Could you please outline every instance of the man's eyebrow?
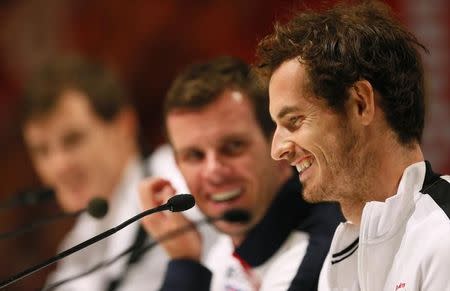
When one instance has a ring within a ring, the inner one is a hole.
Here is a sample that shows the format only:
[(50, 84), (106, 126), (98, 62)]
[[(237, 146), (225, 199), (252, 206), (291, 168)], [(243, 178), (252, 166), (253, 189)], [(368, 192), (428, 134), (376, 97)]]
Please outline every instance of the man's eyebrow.
[(286, 115), (292, 112), (297, 111), (300, 109), (296, 106), (284, 106), (279, 112), (277, 116), (278, 119), (280, 119), (282, 118)]

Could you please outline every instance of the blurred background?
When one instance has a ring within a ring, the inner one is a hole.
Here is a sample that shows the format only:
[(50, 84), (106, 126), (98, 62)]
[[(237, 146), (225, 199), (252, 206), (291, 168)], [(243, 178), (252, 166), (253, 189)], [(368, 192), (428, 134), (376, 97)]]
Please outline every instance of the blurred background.
[[(323, 7), (336, 1), (240, 0), (169, 0), (163, 1), (143, 0), (0, 0), (0, 202), (19, 191), (40, 185), (24, 147), (18, 120), (22, 85), (34, 66), (55, 53), (68, 52), (89, 56), (107, 64), (123, 81), (140, 115), (140, 124), (144, 141), (149, 152), (163, 141), (161, 121), (161, 107), (162, 99), (173, 77), (182, 67), (195, 61), (219, 55), (228, 54), (238, 56), (250, 62), (254, 60), (254, 50), (258, 40), (271, 31), (274, 20), (286, 18), (293, 9), (304, 7)], [(449, 0), (388, 0), (388, 4), (392, 6), (401, 21), (430, 49), (430, 55), (424, 55), (428, 102), (427, 123), (423, 143), (426, 158), (431, 161), (437, 172), (450, 173), (450, 123)], [(57, 245), (73, 221), (69, 219), (51, 225), (19, 238), (0, 240), (0, 281), (55, 254)], [(4, 232), (43, 216), (57, 212), (56, 204), (49, 203), (44, 205), (28, 207), (0, 212), (0, 232)], [(7, 288), (7, 290), (33, 290), (42, 285), (51, 268), (46, 268)]]

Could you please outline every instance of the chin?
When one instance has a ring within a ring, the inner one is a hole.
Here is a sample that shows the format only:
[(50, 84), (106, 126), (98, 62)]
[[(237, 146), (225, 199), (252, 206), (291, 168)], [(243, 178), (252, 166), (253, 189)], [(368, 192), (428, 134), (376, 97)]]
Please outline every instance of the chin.
[(59, 202), (60, 207), (65, 211), (63, 212), (75, 212), (80, 210), (84, 208), (83, 205), (81, 205), (78, 203), (63, 202)]
[(303, 195), (302, 196), (305, 201), (309, 203), (318, 203), (322, 201), (317, 197), (314, 195), (310, 193), (303, 193)]
[(72, 197), (58, 197), (58, 203), (61, 208), (66, 212), (75, 212), (83, 209), (87, 207), (88, 202), (86, 202), (81, 198), (77, 196), (71, 195), (70, 196)]
[(313, 188), (313, 189), (306, 187), (306, 189), (303, 189), (302, 194), (303, 199), (307, 202), (312, 203), (318, 203), (322, 202), (329, 201), (326, 196), (322, 189)]
[(220, 232), (228, 235), (233, 236), (245, 234), (248, 230), (250, 226), (248, 224), (232, 223), (221, 222), (218, 222), (214, 223), (215, 228)]

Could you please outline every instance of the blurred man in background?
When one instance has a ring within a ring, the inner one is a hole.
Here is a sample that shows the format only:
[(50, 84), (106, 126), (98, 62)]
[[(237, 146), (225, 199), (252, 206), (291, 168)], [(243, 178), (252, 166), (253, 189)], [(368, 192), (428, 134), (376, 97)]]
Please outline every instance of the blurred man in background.
[(321, 12), (309, 11), (297, 14), (288, 24), (275, 26), (275, 31), (259, 44), (260, 66), (269, 77), (270, 113), (277, 125), (272, 144), (272, 157), (278, 160), (286, 160), (297, 167), (304, 190), (303, 195), (307, 201), (339, 201), (347, 221), (339, 226), (334, 237), (330, 253), (322, 272), (320, 290), (449, 290), (450, 246), (450, 177), (434, 173), (429, 162), (425, 162), (420, 144), (425, 120), (425, 103), (423, 69), (419, 50), (424, 47), (394, 19), (388, 7), (376, 1), (364, 1), (360, 4), (337, 6)]
[[(270, 142), (274, 128), (268, 112), (266, 91), (259, 88), (251, 77), (248, 65), (235, 58), (223, 57), (189, 67), (174, 80), (165, 101), (165, 122), (168, 138), (174, 150), (177, 164), (196, 200), (197, 206), (207, 217), (218, 217), (228, 210), (241, 209), (249, 212), (251, 219), (242, 225), (217, 220), (214, 225), (222, 234), (208, 255), (205, 265), (199, 262), (203, 243), (195, 230), (162, 243), (171, 258), (162, 290), (284, 290), (316, 290), (318, 277), (322, 264), (329, 247), (330, 240), (340, 216), (336, 205), (311, 205), (302, 200), (299, 194), (301, 187), (292, 169), (287, 163), (273, 161), (270, 157)], [(164, 202), (176, 192), (171, 183), (165, 179), (153, 177), (140, 184), (141, 199), (145, 208), (154, 207)], [(172, 213), (159, 213), (143, 219), (146, 228), (155, 238), (188, 223), (183, 216)]]
[[(78, 219), (75, 226), (61, 245), (61, 251), (86, 240), (97, 234), (121, 223), (140, 211), (137, 195), (137, 184), (148, 173), (139, 151), (138, 142), (138, 127), (136, 115), (123, 89), (117, 79), (103, 67), (76, 57), (64, 57), (47, 63), (38, 70), (30, 81), (26, 90), (23, 124), (23, 136), (37, 172), (44, 184), (53, 188), (59, 205), (67, 212), (74, 212), (86, 208), (92, 197), (103, 197), (109, 202), (109, 211), (106, 217), (99, 221), (83, 213)], [(155, 290), (161, 281), (167, 262), (167, 257), (161, 248), (155, 248), (145, 256), (131, 260), (129, 256), (106, 268), (63, 285), (57, 290)], [(114, 257), (133, 243), (142, 243), (146, 236), (136, 223), (108, 238), (63, 260), (48, 281), (49, 284), (80, 274), (99, 262)]]

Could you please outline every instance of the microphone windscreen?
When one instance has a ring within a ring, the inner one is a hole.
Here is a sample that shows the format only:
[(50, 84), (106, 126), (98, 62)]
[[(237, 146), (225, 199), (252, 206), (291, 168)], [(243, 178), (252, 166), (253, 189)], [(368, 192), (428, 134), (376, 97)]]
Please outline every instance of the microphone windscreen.
[(90, 201), (86, 210), (91, 216), (98, 219), (102, 218), (107, 214), (108, 210), (108, 204), (106, 200), (105, 199), (96, 197), (97, 198), (94, 198)]
[(250, 213), (248, 211), (240, 209), (232, 209), (227, 211), (222, 215), (222, 219), (228, 222), (233, 223), (246, 223), (250, 221), (251, 217)]
[(172, 197), (167, 201), (167, 205), (169, 206), (169, 210), (173, 212), (179, 212), (184, 211), (191, 208), (195, 205), (195, 200), (192, 195), (188, 194), (179, 194)]

